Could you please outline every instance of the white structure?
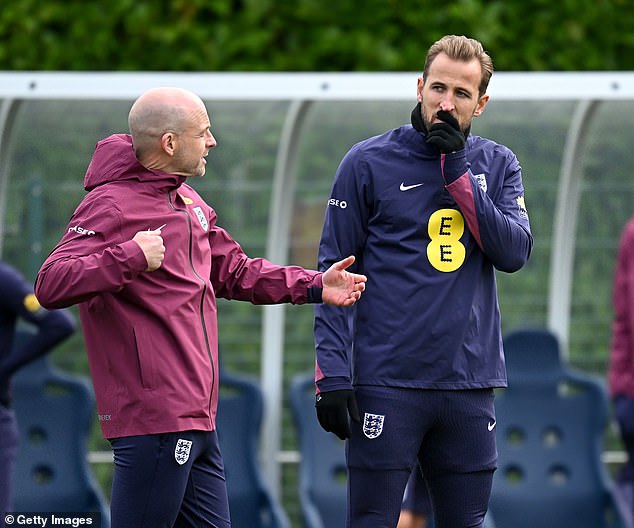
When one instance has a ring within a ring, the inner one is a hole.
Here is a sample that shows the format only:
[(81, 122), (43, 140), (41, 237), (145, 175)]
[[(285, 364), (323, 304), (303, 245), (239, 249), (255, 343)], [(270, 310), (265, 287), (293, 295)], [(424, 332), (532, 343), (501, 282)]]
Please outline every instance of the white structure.
[[(17, 161), (13, 156), (20, 127), (29, 127), (20, 117), (21, 106), (36, 102), (53, 105), (63, 101), (133, 101), (142, 91), (155, 86), (180, 86), (195, 91), (212, 106), (224, 102), (280, 102), (279, 109), (285, 113), (272, 179), (265, 256), (277, 263), (288, 262), (294, 211), (288, 204), (294, 203), (297, 190), (298, 165), (309, 118), (317, 105), (323, 108), (332, 103), (353, 105), (362, 102), (379, 105), (396, 102), (414, 106), (417, 73), (104, 73), (0, 72), (0, 243), (5, 244), (7, 203), (11, 179), (15, 177)], [(610, 141), (632, 143), (623, 133), (634, 129), (634, 73), (499, 73), (494, 74), (489, 91), (491, 98), (490, 109), (500, 108), (498, 117), (513, 121), (512, 113), (523, 106), (540, 109), (548, 116), (565, 106), (568, 118), (558, 174), (548, 175), (556, 191), (550, 225), (533, 223), (537, 244), (548, 244), (544, 250), (550, 255), (546, 275), (549, 281), (544, 321), (560, 338), (565, 351), (570, 341), (578, 228), (584, 191), (584, 175), (588, 162), (589, 140), (606, 139), (603, 130), (615, 130)], [(261, 338), (261, 380), (267, 403), (263, 437), (263, 461), (271, 483), (278, 487), (280, 479), (282, 405), (285, 350), (285, 306), (265, 307)], [(610, 210), (604, 214), (613, 216), (614, 225), (610, 236), (603, 241), (608, 249), (615, 246), (619, 227), (634, 210)], [(550, 193), (548, 187), (541, 193), (538, 186), (532, 187), (533, 174), (525, 173), (528, 209)], [(531, 135), (547, 130), (554, 124), (545, 120), (529, 125)], [(539, 166), (539, 152), (533, 162), (530, 156), (517, 153), (526, 170), (529, 164)], [(624, 185), (619, 191), (634, 197), (634, 190), (627, 186), (630, 175), (619, 179)], [(529, 119), (522, 113), (515, 124), (520, 136)], [(631, 151), (629, 160), (625, 156), (622, 169), (629, 174), (633, 161)], [(38, 130), (32, 134), (53, 135), (57, 130)], [(325, 180), (331, 179), (338, 160), (333, 160), (333, 172), (322, 175)], [(399, 121), (407, 122), (408, 113), (396, 116)], [(590, 160), (609, 167), (610, 160)], [(602, 113), (603, 105), (617, 105)], [(602, 277), (603, 284), (609, 284), (610, 277)], [(542, 236), (550, 230), (552, 236)]]

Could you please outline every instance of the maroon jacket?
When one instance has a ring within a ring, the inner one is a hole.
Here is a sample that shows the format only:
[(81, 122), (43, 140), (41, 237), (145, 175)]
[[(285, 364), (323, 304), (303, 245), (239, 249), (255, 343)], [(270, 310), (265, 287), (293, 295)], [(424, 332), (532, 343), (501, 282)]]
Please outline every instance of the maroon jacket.
[(634, 399), (634, 218), (629, 221), (624, 230), (621, 237), (615, 272), (613, 292), (614, 318), (609, 371), (609, 389), (612, 397), (623, 395)]
[[(146, 169), (135, 159), (130, 136), (114, 135), (98, 143), (84, 181), (88, 193), (76, 210), (62, 239), (44, 263), (36, 279), (35, 292), (41, 304), (48, 308), (60, 308), (79, 303), (82, 323), (102, 431), (105, 438), (190, 430), (214, 430), (218, 391), (218, 346), (216, 297), (249, 301), (257, 305), (288, 302), (296, 304), (320, 300), (321, 274), (296, 267), (275, 265), (263, 259), (249, 259), (227, 232), (216, 225), (216, 213), (185, 181), (184, 177)], [(158, 270), (146, 274), (147, 261), (138, 244), (131, 240), (138, 231), (158, 228), (165, 223), (162, 233), (166, 249), (164, 261)]]

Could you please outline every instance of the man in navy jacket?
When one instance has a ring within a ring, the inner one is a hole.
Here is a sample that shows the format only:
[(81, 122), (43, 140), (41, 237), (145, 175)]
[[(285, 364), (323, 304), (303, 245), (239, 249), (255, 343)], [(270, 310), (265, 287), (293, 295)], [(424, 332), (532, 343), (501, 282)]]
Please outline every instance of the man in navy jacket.
[(507, 386), (495, 276), (495, 271), (515, 272), (527, 262), (533, 243), (524, 198), (521, 167), (511, 150), (490, 140), (470, 135), (471, 120), (483, 112), (490, 97), (485, 94), (494, 66), (479, 42), (465, 37), (446, 36), (431, 46), (417, 88), (417, 103), (409, 124), (358, 143), (347, 153), (338, 168), (327, 209), (319, 251), (319, 268), (324, 269), (345, 255), (356, 255), (355, 270), (370, 279), (363, 299), (349, 312), (323, 304), (315, 308), (317, 415), (324, 429), (346, 439), (349, 476), (349, 524), (352, 528), (396, 526), (404, 488), (417, 458), (429, 486), (437, 528), (481, 527), (486, 513), (493, 474), (497, 461), (493, 388)]

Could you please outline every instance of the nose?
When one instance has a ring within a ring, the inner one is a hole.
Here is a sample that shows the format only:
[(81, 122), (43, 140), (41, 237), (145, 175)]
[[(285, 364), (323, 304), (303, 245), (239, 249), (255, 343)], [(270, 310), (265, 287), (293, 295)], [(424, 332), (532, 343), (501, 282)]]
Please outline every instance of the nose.
[(444, 111), (451, 112), (455, 109), (455, 106), (451, 98), (447, 97), (440, 103), (440, 109)]
[(449, 112), (453, 112), (451, 111), (455, 110), (455, 106), (453, 98), (453, 94), (449, 91), (447, 91), (442, 99), (440, 103), (440, 109)]
[(217, 142), (215, 138), (211, 132), (209, 132), (209, 133), (206, 144), (207, 148), (213, 148), (217, 146)]

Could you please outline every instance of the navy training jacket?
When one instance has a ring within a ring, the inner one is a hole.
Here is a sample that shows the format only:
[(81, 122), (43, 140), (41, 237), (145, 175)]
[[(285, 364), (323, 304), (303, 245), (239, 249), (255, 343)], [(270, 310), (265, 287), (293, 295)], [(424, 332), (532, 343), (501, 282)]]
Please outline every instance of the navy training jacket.
[(344, 255), (354, 254), (358, 259), (352, 269), (369, 277), (364, 295), (351, 311), (324, 305), (315, 307), (316, 380), (318, 392), (347, 388), (352, 384), (433, 389), (469, 389), (507, 386), (495, 273), (496, 269), (512, 273), (526, 264), (533, 242), (524, 197), (521, 168), (515, 155), (507, 148), (483, 137), (469, 136), (466, 143), (467, 173), (448, 175), (442, 172), (457, 154), (442, 155), (425, 141), (425, 135), (408, 124), (354, 145), (341, 162), (331, 191), (319, 251), (319, 269), (325, 269)]

